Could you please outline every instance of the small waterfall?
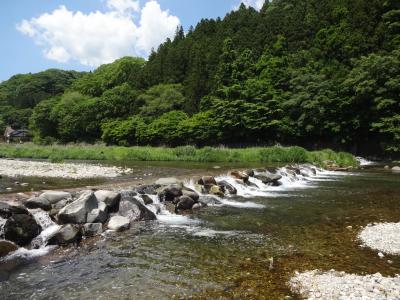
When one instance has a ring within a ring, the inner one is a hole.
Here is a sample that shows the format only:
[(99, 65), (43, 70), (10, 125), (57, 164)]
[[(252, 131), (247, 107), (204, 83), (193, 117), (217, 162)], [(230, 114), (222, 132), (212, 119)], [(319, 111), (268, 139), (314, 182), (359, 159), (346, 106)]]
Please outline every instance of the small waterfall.
[(49, 239), (53, 237), (58, 231), (61, 227), (61, 226), (55, 223), (50, 217), (48, 213), (40, 209), (33, 209), (29, 210), (32, 215), (37, 223), (38, 224), (42, 227), (42, 232), (36, 237), (32, 240), (31, 244), (32, 248), (38, 249), (46, 246)]
[(5, 235), (4, 228), (5, 224), (7, 220), (0, 217), (0, 239), (3, 238), (4, 238), (4, 233)]

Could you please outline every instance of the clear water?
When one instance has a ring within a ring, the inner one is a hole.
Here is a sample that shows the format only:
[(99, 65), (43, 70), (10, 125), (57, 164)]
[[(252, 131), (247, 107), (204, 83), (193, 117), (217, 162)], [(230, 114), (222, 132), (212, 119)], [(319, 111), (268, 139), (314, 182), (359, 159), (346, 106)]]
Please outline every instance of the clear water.
[(400, 259), (394, 256), (378, 257), (376, 252), (360, 247), (356, 237), (361, 227), (369, 223), (383, 221), (400, 222), (400, 175), (377, 169), (369, 169), (364, 171), (334, 175), (328, 173), (316, 178), (284, 187), (266, 189), (265, 193), (251, 196), (251, 192), (242, 191), (242, 196), (225, 199), (222, 205), (208, 207), (188, 216), (162, 215), (157, 222), (138, 223), (128, 231), (120, 233), (107, 233), (101, 238), (85, 242), (78, 248), (61, 248), (45, 256), (0, 262), (0, 295), (5, 299), (164, 299), (193, 297), (199, 299), (276, 299), (292, 296), (286, 283), (295, 270), (332, 269), (360, 274), (380, 272), (385, 275), (400, 273)]

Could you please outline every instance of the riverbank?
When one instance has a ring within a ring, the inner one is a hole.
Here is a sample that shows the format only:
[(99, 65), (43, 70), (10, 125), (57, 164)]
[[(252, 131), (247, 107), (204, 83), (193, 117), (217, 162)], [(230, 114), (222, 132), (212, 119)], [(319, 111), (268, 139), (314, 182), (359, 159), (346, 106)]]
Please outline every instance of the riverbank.
[(354, 167), (358, 165), (356, 158), (352, 154), (341, 152), (337, 152), (330, 150), (312, 151), (308, 151), (303, 148), (295, 146), (291, 147), (282, 147), (278, 146), (270, 147), (257, 147), (238, 149), (221, 147), (217, 148), (210, 147), (198, 148), (191, 146), (178, 147), (174, 148), (158, 147), (120, 147), (96, 145), (77, 144), (69, 145), (53, 145), (45, 146), (28, 143), (15, 145), (11, 144), (0, 144), (0, 157), (7, 158), (17, 158), (48, 159), (54, 162), (60, 162), (64, 160), (132, 161), (177, 161), (200, 162), (250, 162), (273, 163), (311, 163), (320, 166), (325, 166), (329, 163), (341, 167)]

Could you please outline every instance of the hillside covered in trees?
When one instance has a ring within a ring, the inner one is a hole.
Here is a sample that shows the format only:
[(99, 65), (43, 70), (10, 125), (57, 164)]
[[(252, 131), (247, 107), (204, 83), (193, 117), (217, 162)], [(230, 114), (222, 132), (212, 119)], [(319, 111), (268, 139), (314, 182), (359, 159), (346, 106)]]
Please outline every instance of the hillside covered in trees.
[(396, 0), (276, 0), (265, 3), (260, 12), (243, 5), (220, 20), (203, 20), (186, 32), (181, 28), (177, 29), (175, 37), (167, 40), (146, 59), (125, 57), (89, 73), (55, 70), (48, 70), (37, 74), (17, 75), (0, 84), (0, 124), (3, 128), (7, 125), (31, 128), (36, 143), (96, 142), (101, 140), (108, 144), (124, 145), (227, 145), (244, 146), (249, 145), (294, 144), (312, 148), (328, 147), (365, 154), (398, 155), (400, 151), (400, 2)]

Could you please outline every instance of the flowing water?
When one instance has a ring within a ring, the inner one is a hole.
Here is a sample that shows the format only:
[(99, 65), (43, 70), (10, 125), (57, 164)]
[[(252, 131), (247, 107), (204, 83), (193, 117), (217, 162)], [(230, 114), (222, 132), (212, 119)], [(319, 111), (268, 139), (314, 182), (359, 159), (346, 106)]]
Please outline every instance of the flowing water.
[[(45, 241), (47, 232), (30, 260), (26, 256), (23, 264), (16, 265), (6, 261), (0, 262), (0, 295), (5, 299), (167, 299), (175, 298), (221, 299), (281, 299), (292, 295), (286, 283), (295, 270), (303, 271), (314, 269), (347, 271), (351, 273), (364, 274), (379, 272), (389, 276), (400, 273), (400, 259), (394, 256), (378, 257), (376, 252), (360, 247), (356, 237), (361, 227), (369, 223), (383, 221), (400, 222), (400, 174), (376, 168), (348, 173), (318, 171), (317, 175), (291, 176), (285, 168), (280, 168), (283, 185), (276, 187), (268, 186), (255, 179), (253, 187), (239, 185), (230, 177), (222, 175), (218, 178), (226, 180), (238, 188), (238, 195), (222, 199), (214, 196), (202, 195), (211, 204), (191, 215), (174, 215), (161, 206), (157, 221), (136, 223), (130, 230), (120, 233), (107, 232), (100, 238), (85, 242), (78, 248), (58, 249), (45, 256), (37, 257), (46, 250)], [(46, 228), (45, 232), (56, 226), (43, 216), (34, 213), (35, 218)], [(158, 201), (154, 196), (153, 210), (157, 212)], [(185, 184), (190, 187), (194, 183), (189, 181)]]

